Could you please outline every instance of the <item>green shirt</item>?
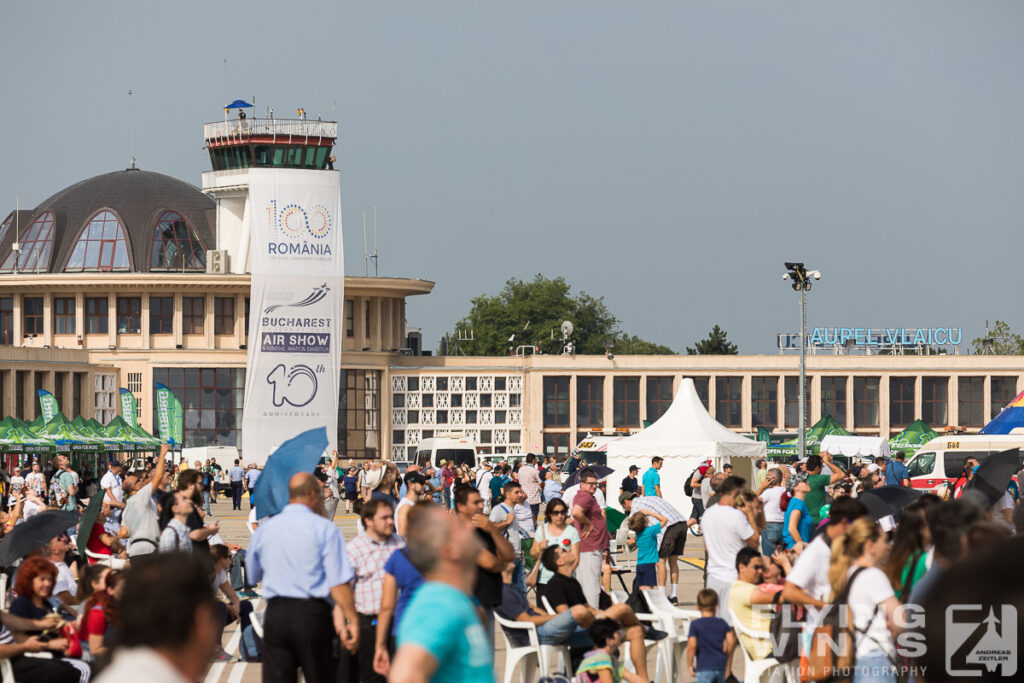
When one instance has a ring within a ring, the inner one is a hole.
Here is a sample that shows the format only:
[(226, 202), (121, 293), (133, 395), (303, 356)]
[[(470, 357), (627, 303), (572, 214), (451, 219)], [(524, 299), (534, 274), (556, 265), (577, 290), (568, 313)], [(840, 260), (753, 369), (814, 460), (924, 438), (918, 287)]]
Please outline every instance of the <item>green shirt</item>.
[(830, 485), (831, 478), (831, 474), (808, 475), (807, 482), (810, 487), (810, 492), (806, 495), (805, 502), (809, 510), (815, 526), (821, 521), (821, 509), (826, 500), (826, 487)]

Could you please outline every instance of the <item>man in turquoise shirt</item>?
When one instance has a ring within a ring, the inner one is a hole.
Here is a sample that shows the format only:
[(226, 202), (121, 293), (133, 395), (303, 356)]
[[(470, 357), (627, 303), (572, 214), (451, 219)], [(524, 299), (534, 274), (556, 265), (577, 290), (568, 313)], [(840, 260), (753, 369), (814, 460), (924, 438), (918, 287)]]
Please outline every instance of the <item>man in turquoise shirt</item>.
[(494, 683), (493, 648), (469, 598), (476, 576), (476, 557), (483, 550), (472, 526), (438, 508), (434, 508), (410, 516), (406, 536), (409, 559), (427, 580), (416, 592), (405, 611), (397, 633), (397, 649), (389, 674), (389, 679), (409, 683)]
[(652, 459), (651, 466), (644, 474), (642, 478), (643, 492), (643, 496), (654, 496), (661, 497), (660, 480), (660, 476), (659, 471), (663, 463), (663, 458), (656, 456)]

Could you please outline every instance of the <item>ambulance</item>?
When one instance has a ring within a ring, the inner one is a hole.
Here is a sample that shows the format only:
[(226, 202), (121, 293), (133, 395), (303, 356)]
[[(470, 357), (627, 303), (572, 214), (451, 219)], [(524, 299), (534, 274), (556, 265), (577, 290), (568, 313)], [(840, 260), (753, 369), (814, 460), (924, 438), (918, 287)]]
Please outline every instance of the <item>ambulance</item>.
[(976, 457), (980, 462), (992, 454), (1014, 448), (1022, 449), (1022, 465), (1024, 465), (1024, 430), (1014, 430), (1015, 433), (1001, 435), (977, 434), (970, 435), (966, 434), (941, 436), (933, 439), (924, 444), (915, 456), (906, 463), (910, 476), (911, 486), (916, 489), (934, 492), (938, 492), (948, 485), (953, 485), (964, 473), (964, 462), (967, 457)]
[(591, 430), (577, 445), (569, 458), (562, 464), (560, 471), (565, 473), (571, 459), (579, 456), (581, 468), (587, 465), (598, 465), (607, 466), (608, 448), (610, 444), (639, 431), (626, 428)]

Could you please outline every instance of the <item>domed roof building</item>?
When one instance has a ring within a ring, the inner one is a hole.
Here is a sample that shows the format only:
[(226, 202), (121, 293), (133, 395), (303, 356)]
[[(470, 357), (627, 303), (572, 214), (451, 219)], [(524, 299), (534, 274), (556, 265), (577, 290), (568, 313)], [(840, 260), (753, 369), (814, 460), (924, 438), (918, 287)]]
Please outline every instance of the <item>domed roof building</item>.
[[(49, 197), (33, 210), (9, 214), (0, 226), (0, 272), (25, 272), (42, 273), (119, 271), (124, 272), (204, 272), (206, 264), (206, 250), (214, 248), (215, 202), (193, 185), (159, 173), (130, 168), (125, 170), (99, 175), (76, 183)], [(18, 253), (11, 250), (17, 240), (20, 247)]]

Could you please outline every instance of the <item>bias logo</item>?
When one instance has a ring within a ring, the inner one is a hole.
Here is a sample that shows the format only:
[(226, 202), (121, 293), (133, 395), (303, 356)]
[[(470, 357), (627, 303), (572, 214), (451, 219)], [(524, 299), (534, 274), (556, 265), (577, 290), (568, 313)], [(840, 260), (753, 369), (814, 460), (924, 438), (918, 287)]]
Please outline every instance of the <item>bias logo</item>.
[(296, 203), (289, 203), (279, 209), (277, 199), (270, 201), (267, 207), (268, 217), (274, 238), (297, 238), (307, 234), (318, 239), (322, 239), (330, 233), (333, 221), (328, 210), (320, 205), (314, 205), (308, 209)]
[(288, 370), (284, 364), (279, 364), (268, 374), (266, 380), (272, 387), (272, 402), (275, 407), (281, 407), (286, 404), (296, 407), (302, 407), (307, 405), (315, 398), (318, 387), (318, 382), (315, 371), (304, 364), (295, 364)]

